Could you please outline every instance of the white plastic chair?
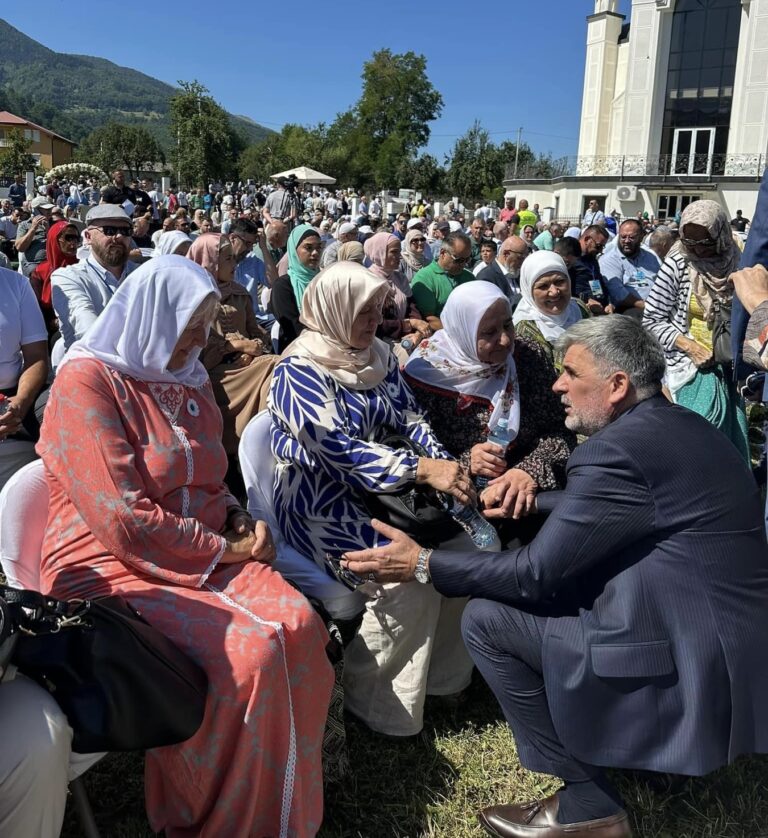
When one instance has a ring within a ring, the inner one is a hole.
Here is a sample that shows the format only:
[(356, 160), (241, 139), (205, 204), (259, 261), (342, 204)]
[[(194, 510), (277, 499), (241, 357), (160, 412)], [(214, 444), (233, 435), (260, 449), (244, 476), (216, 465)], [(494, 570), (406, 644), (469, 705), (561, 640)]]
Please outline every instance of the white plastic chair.
[[(38, 459), (22, 467), (8, 481), (0, 492), (0, 565), (10, 586), (36, 591), (40, 590), (40, 572), (41, 550), (47, 522), (49, 497), (42, 461)], [(99, 833), (81, 776), (107, 754), (72, 754), (70, 758), (70, 787), (86, 838), (99, 838)]]
[(254, 519), (262, 520), (269, 526), (275, 542), (277, 555), (274, 567), (283, 577), (297, 585), (304, 594), (320, 601), (332, 617), (339, 619), (351, 619), (361, 611), (364, 601), (360, 595), (348, 589), (335, 580), (311, 559), (302, 555), (287, 543), (281, 535), (274, 510), (274, 482), (275, 460), (271, 450), (270, 433), (271, 420), (268, 411), (262, 411), (250, 420), (241, 437), (239, 449), (239, 461), (247, 493), (249, 512)]

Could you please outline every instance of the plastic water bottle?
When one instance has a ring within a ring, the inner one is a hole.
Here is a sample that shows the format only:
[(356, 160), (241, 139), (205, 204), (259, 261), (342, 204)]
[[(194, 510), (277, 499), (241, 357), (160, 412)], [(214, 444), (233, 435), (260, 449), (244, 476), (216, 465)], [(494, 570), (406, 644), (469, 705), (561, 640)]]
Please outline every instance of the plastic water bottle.
[[(501, 419), (488, 437), (486, 442), (499, 446), (502, 450), (499, 456), (504, 456), (511, 442), (507, 419)], [(479, 476), (475, 478), (475, 484), (478, 490), (482, 490), (486, 488), (490, 482), (490, 478), (483, 476)]]
[(443, 495), (443, 502), (446, 510), (451, 516), (468, 534), (476, 546), (481, 549), (489, 546), (496, 537), (496, 530), (489, 521), (482, 516), (476, 507), (463, 505), (451, 495)]

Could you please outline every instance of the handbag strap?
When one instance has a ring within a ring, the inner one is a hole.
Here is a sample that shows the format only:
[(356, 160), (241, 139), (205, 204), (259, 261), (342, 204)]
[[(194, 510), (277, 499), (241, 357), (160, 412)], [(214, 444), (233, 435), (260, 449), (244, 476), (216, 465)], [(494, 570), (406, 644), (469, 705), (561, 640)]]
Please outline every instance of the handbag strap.
[(90, 608), (90, 600), (59, 600), (37, 592), (0, 585), (0, 596), (8, 605), (15, 623), (22, 632), (35, 635), (58, 633), (60, 629), (91, 625), (86, 616)]

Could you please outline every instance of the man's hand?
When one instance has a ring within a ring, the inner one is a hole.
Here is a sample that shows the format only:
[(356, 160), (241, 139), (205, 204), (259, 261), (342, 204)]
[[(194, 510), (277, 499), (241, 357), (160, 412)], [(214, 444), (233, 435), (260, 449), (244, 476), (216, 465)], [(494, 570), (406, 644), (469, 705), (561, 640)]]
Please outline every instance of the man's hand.
[(487, 442), (485, 443), (479, 443), (473, 446), (470, 453), (470, 473), (475, 476), (481, 476), (491, 478), (497, 478), (504, 474), (507, 467), (506, 461), (503, 456), (504, 451), (500, 446)]
[(761, 264), (732, 273), (731, 278), (736, 294), (746, 310), (751, 315), (756, 307), (762, 303), (768, 301), (768, 270)]
[(387, 546), (344, 553), (342, 564), (350, 570), (365, 579), (370, 574), (374, 575), (374, 581), (382, 583), (403, 582), (412, 580), (418, 559), (420, 546), (403, 532), (376, 519), (370, 522), (376, 531), (392, 542)]
[(9, 403), (8, 408), (4, 414), (0, 416), (0, 441), (4, 440), (8, 437), (18, 432), (21, 428), (23, 415), (19, 407), (13, 401), (9, 399)]
[(518, 519), (535, 511), (536, 494), (538, 490), (538, 485), (532, 477), (520, 469), (511, 469), (502, 476), (491, 481), (480, 497), (485, 507), (484, 514), (488, 519), (509, 518)]

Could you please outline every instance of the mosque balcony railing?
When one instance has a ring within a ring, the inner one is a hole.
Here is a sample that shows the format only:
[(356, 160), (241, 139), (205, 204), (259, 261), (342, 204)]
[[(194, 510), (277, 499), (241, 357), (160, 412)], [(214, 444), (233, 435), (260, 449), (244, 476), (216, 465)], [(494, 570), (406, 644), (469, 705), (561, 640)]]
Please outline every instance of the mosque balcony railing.
[(768, 162), (767, 155), (755, 153), (737, 154), (611, 155), (565, 157), (516, 167), (511, 163), (506, 168), (506, 181), (546, 180), (577, 177), (603, 178), (630, 181), (637, 178), (667, 178), (761, 177)]

